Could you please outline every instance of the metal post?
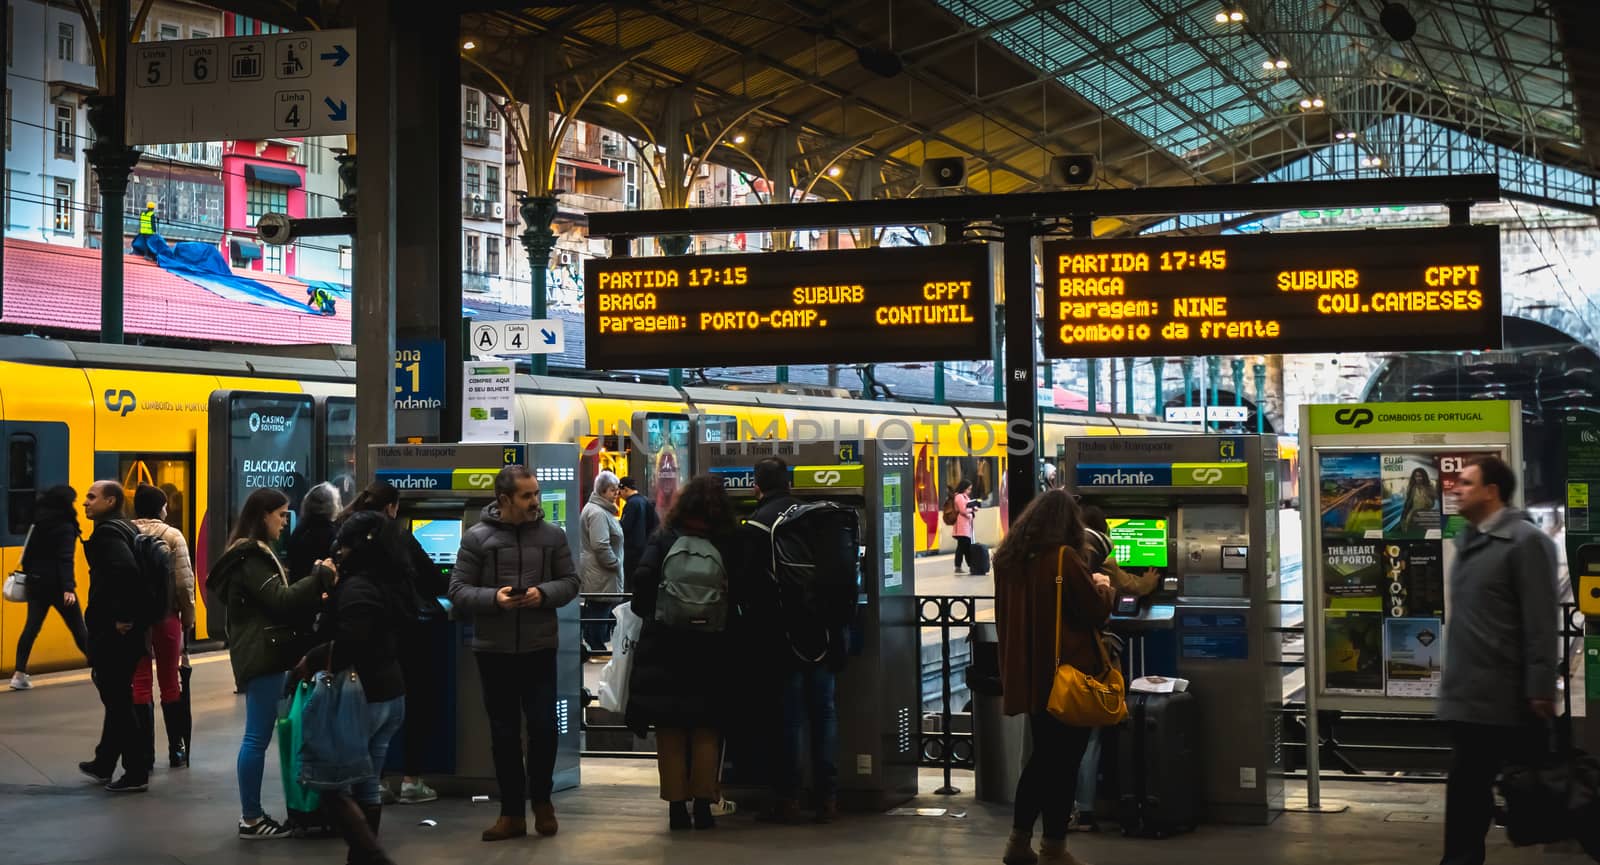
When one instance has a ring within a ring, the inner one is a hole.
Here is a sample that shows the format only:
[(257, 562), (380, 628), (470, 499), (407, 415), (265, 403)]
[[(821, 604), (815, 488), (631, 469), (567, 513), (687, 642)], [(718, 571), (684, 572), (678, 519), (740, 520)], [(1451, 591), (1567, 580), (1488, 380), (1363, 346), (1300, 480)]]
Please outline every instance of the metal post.
[(779, 365), (776, 369), (776, 379), (777, 383), (789, 383), (789, 367), (786, 365)]
[(1125, 392), (1126, 414), (1134, 415), (1135, 389), (1134, 384), (1135, 362), (1133, 357), (1123, 358), (1125, 386)]
[(1098, 413), (1098, 377), (1099, 369), (1097, 360), (1092, 358), (1086, 361), (1086, 378), (1087, 382), (1086, 393), (1087, 410), (1091, 413)]
[(1244, 402), (1244, 382), (1243, 378), (1245, 362), (1242, 357), (1232, 358), (1231, 365), (1233, 380), (1233, 388), (1235, 395), (1235, 406), (1242, 406)]
[(1267, 369), (1265, 363), (1256, 363), (1253, 368), (1255, 387), (1256, 419), (1256, 434), (1264, 434), (1266, 407), (1264, 394)]
[(1154, 377), (1153, 390), (1154, 401), (1152, 413), (1159, 418), (1164, 418), (1165, 399), (1164, 390), (1164, 368), (1166, 361), (1166, 357), (1152, 357), (1151, 362)]
[[(1006, 338), (1008, 330), (1011, 326), (1007, 305), (1002, 303), (994, 307), (994, 325), (995, 331), (993, 368), (995, 372), (993, 379), (993, 400), (997, 403), (1009, 404), (1009, 383), (1002, 373), (1007, 367), (1010, 357), (1009, 342)], [(1031, 285), (1027, 292), (1032, 296)]]
[[(548, 318), (547, 278), (550, 257), (555, 245), (556, 237), (550, 226), (556, 216), (558, 203), (555, 196), (524, 196), (519, 201), (519, 211), (525, 227), (521, 238), (529, 259), (531, 282), (530, 318), (534, 320)], [(531, 357), (531, 372), (535, 375), (544, 375), (547, 371), (548, 355), (536, 354)]]
[(101, 199), (101, 342), (111, 344), (125, 343), (124, 320), (124, 229), (125, 199), (130, 174), (141, 154), (126, 144), (126, 103), (128, 34), (130, 29), (129, 0), (114, 0), (102, 5), (107, 82), (102, 82), (99, 94), (88, 99), (88, 120), (96, 135), (95, 142), (87, 154), (97, 176)]
[(356, 455), (358, 475), (366, 479), (371, 473), (368, 445), (392, 443), (394, 434), (393, 365), (395, 333), (395, 293), (398, 178), (394, 158), (397, 102), (393, 84), (398, 10), (382, 0), (366, 0), (358, 5), (357, 38), (362, 55), (357, 74), (357, 95), (362, 108), (356, 125), (361, 154), (356, 166), (359, 191), (353, 261), (356, 281), (352, 288), (356, 319), (362, 322), (357, 350), (357, 446)]
[[(1004, 319), (1006, 335), (1004, 350), (1006, 364), (996, 369), (1003, 372), (1008, 437), (1007, 486), (1009, 512), (1013, 518), (1021, 514), (1035, 495), (1039, 478), (1035, 465), (1039, 431), (1033, 427), (1038, 410), (1034, 340), (1035, 316), (1033, 282), (1033, 226), (1028, 220), (1017, 220), (1005, 224), (1002, 256), (1006, 302)], [(1028, 430), (1025, 436), (1015, 434), (1019, 428)], [(1001, 387), (1001, 375), (996, 375), (997, 387)]]
[(1209, 418), (1209, 407), (1218, 404), (1220, 398), (1219, 394), (1221, 358), (1217, 356), (1209, 356), (1207, 360), (1207, 379), (1209, 386), (1209, 397), (1205, 404), (1205, 411), (1203, 416), (1207, 418), (1203, 427), (1208, 433), (1211, 429), (1211, 424)]
[(933, 792), (938, 795), (957, 795), (961, 789), (953, 787), (951, 775), (953, 758), (952, 713), (952, 695), (950, 681), (952, 673), (950, 650), (950, 624), (952, 601), (950, 597), (939, 598), (939, 625), (941, 644), (942, 672), (941, 676), (943, 704), (941, 716), (941, 758), (944, 785)]
[(933, 365), (933, 400), (935, 404), (944, 404), (945, 400), (945, 373), (944, 362), (940, 361), (935, 361)]
[(1181, 362), (1182, 368), (1184, 395), (1184, 407), (1191, 407), (1194, 402), (1194, 374), (1195, 370), (1194, 357), (1184, 357)]

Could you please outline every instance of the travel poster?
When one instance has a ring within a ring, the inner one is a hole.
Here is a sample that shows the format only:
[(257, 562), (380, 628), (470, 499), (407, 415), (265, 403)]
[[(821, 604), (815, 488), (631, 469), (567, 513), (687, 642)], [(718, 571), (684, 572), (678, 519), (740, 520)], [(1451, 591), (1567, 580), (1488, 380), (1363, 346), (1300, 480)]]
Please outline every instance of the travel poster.
[(1444, 618), (1445, 608), (1444, 590), (1445, 570), (1443, 562), (1443, 545), (1438, 541), (1412, 541), (1408, 542), (1386, 544), (1386, 548), (1399, 547), (1397, 558), (1402, 558), (1404, 562), (1402, 585), (1406, 602), (1404, 612), (1389, 611), (1391, 616), (1415, 616)]
[(1380, 542), (1330, 539), (1323, 542), (1323, 583), (1327, 610), (1359, 610), (1381, 614), (1384, 608), (1382, 580), (1383, 570), (1380, 554)]
[(1324, 620), (1325, 668), (1324, 690), (1329, 693), (1381, 696), (1384, 692), (1383, 679), (1383, 618), (1382, 613), (1331, 609), (1326, 611)]
[(1381, 472), (1384, 495), (1383, 508), (1383, 532), (1385, 538), (1415, 538), (1438, 537), (1441, 526), (1441, 509), (1437, 462), (1431, 454), (1384, 453), (1381, 457)]
[(1320, 486), (1321, 524), (1325, 536), (1365, 537), (1380, 537), (1383, 526), (1383, 492), (1380, 467), (1380, 455), (1376, 453), (1355, 453), (1351, 454), (1323, 454), (1320, 458)]
[(1386, 690), (1387, 696), (1437, 698), (1442, 671), (1443, 647), (1443, 629), (1441, 620), (1433, 618), (1390, 618), (1384, 622)]

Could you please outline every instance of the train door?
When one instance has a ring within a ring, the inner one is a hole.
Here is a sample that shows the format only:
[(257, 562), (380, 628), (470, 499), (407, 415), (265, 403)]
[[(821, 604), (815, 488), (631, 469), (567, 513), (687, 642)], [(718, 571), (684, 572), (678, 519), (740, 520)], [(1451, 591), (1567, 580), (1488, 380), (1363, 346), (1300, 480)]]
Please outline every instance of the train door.
[(194, 493), (195, 459), (192, 454), (135, 452), (105, 453), (96, 454), (96, 478), (118, 479), (128, 494), (128, 517), (132, 517), (132, 495), (139, 485), (146, 484), (160, 489), (166, 494), (168, 502), (167, 522), (180, 530), (192, 551), (195, 540), (195, 518)]
[[(56, 485), (69, 483), (69, 431), (66, 423), (0, 421), (0, 476), (6, 479), (4, 495), (0, 497), (0, 546), (12, 551), (0, 564), (0, 575), (19, 567), (22, 548), (33, 520), (34, 503), (40, 491)], [(0, 668), (8, 669), (14, 664), (17, 636), (25, 618), (25, 605), (8, 604), (0, 621)], [(51, 617), (36, 646), (35, 653), (39, 658), (50, 657), (45, 644), (67, 638), (57, 618)]]

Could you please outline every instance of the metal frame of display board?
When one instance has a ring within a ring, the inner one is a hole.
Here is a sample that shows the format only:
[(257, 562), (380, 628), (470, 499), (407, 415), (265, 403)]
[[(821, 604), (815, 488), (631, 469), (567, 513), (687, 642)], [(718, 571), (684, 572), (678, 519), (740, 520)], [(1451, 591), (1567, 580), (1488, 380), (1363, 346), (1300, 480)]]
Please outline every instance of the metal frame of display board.
[[(1301, 471), (1305, 622), (1306, 704), (1312, 724), (1319, 709), (1426, 714), (1434, 712), (1434, 698), (1388, 695), (1386, 675), (1383, 695), (1329, 693), (1326, 687), (1326, 617), (1322, 519), (1322, 456), (1403, 451), (1408, 454), (1497, 453), (1521, 474), (1522, 458), (1521, 401), (1472, 401), (1443, 403), (1377, 403), (1330, 406), (1302, 406), (1300, 422), (1302, 450)], [(1352, 423), (1350, 433), (1319, 433), (1311, 415), (1332, 410), (1351, 420), (1360, 421), (1359, 411), (1371, 412), (1374, 419), (1385, 416), (1417, 416), (1419, 420), (1384, 423), (1372, 419), (1361, 425), (1377, 427), (1369, 432)], [(1475, 431), (1441, 429), (1441, 423), (1425, 420), (1429, 413), (1456, 413), (1466, 408), (1484, 413), (1483, 428)], [(1440, 564), (1444, 594), (1444, 622), (1449, 622), (1448, 557), (1442, 555)], [(1453, 541), (1443, 535), (1447, 520), (1441, 515), (1439, 543), (1442, 549)], [(1522, 491), (1520, 484), (1512, 504), (1521, 507)], [(1505, 429), (1486, 428), (1498, 424)]]

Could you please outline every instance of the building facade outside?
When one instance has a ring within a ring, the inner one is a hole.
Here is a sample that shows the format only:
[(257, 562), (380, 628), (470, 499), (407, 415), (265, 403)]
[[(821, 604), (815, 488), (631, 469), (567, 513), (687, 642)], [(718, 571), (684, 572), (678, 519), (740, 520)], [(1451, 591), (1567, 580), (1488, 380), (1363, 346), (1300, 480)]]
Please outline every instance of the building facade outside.
[(7, 72), (4, 142), (6, 150), (5, 193), (7, 205), (5, 236), (82, 247), (85, 241), (87, 161), (84, 151), (90, 142), (84, 98), (95, 92), (96, 78), (90, 52), (92, 35), (86, 32), (81, 18), (71, 5), (21, 0), (12, 0), (6, 7), (5, 45)]

